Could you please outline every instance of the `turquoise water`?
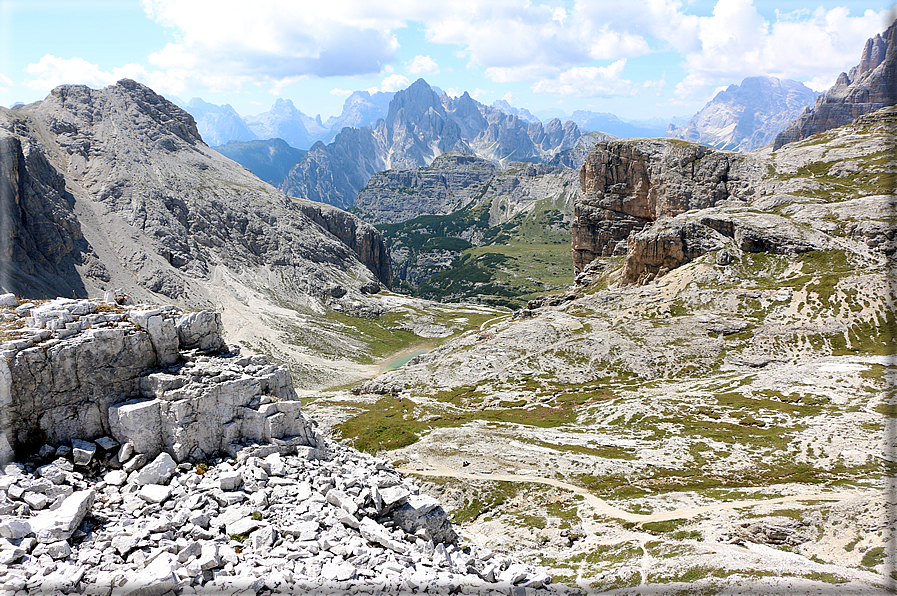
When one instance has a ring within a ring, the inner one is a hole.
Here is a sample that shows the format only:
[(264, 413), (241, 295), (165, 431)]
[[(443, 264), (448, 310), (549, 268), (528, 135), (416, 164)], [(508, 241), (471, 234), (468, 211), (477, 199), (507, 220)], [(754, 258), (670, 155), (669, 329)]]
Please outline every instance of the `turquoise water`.
[(380, 367), (383, 372), (397, 369), (404, 365), (417, 355), (429, 353), (430, 349), (418, 349), (406, 354), (384, 361)]

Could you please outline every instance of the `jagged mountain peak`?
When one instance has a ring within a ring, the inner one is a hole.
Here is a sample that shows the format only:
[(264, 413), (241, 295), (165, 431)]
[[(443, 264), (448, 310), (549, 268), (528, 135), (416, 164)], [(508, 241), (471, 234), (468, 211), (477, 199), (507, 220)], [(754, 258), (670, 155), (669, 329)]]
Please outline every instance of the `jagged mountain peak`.
[(718, 93), (682, 128), (671, 126), (666, 136), (702, 143), (716, 148), (741, 151), (750, 151), (772, 142), (776, 135), (806, 107), (813, 102), (817, 94), (809, 88), (797, 81), (766, 76), (747, 77), (739, 84), (733, 84)]

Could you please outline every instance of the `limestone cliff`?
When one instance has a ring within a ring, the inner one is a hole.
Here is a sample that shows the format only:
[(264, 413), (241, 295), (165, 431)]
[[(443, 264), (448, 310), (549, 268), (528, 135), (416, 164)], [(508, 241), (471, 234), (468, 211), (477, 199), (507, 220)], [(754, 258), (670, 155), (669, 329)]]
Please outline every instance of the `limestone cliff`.
[(302, 416), (287, 366), (271, 366), (263, 356), (239, 356), (239, 350), (229, 351), (224, 344), (220, 313), (204, 312), (184, 313), (175, 308), (123, 307), (84, 300), (59, 299), (41, 304), (29, 303), (3, 310), (6, 341), (0, 348), (0, 461), (4, 466), (14, 455), (25, 456), (47, 441), (55, 443), (112, 436), (121, 443), (130, 442), (138, 452), (152, 458), (164, 450), (178, 461), (205, 458), (228, 450), (230, 444), (246, 440), (263, 442), (292, 436), (302, 445), (314, 445), (316, 439)]
[(494, 163), (468, 154), (451, 153), (438, 156), (427, 168), (393, 169), (375, 174), (358, 194), (354, 208), (365, 220), (375, 224), (401, 222), (426, 214), (447, 214), (464, 207), (487, 191), (491, 180), (500, 169)]
[(777, 150), (785, 145), (834, 128), (848, 124), (860, 116), (897, 103), (897, 21), (882, 34), (868, 40), (863, 50), (860, 62), (847, 73), (841, 73), (834, 86), (818, 98), (814, 106), (809, 108), (776, 137), (772, 150)]
[(648, 140), (601, 142), (594, 146), (580, 171), (581, 197), (576, 203), (572, 228), (573, 261), (577, 274), (596, 257), (626, 253), (626, 239), (632, 231), (641, 229), (658, 218), (674, 216), (690, 210), (711, 207), (729, 199), (745, 201), (754, 196), (752, 182), (760, 178), (760, 163), (750, 156), (713, 150), (705, 146), (678, 141)]
[(353, 250), (359, 259), (377, 278), (386, 288), (391, 288), (392, 280), (389, 252), (385, 241), (381, 233), (372, 225), (363, 221), (354, 215), (327, 204), (305, 200), (297, 200), (299, 207), (304, 214)]

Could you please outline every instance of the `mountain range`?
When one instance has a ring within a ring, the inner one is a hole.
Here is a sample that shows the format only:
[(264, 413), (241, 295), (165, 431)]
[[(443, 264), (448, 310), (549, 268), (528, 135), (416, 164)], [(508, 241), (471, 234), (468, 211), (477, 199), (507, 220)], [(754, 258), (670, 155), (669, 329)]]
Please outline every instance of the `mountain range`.
[(346, 208), (351, 207), (358, 192), (375, 173), (393, 168), (409, 168), (426, 166), (442, 153), (455, 152), (483, 157), (500, 163), (511, 161), (543, 161), (575, 146), (582, 134), (574, 123), (553, 120), (545, 124), (526, 121), (475, 101), (466, 93), (454, 99), (445, 93), (439, 94), (421, 78), (406, 89), (396, 93), (390, 102), (387, 116), (372, 127), (344, 128), (328, 146), (317, 142), (278, 187), (285, 193)]

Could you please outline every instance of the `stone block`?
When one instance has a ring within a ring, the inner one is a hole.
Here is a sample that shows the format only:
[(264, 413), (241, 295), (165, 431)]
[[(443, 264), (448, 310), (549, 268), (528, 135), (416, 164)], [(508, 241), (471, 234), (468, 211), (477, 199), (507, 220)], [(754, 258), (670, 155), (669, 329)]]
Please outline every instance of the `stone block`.
[(76, 492), (64, 500), (59, 508), (45, 512), (31, 519), (29, 523), (39, 542), (46, 544), (70, 538), (81, 522), (92, 505), (95, 498), (95, 491), (90, 489)]
[(121, 443), (130, 442), (138, 453), (142, 453), (150, 457), (154, 457), (160, 453), (162, 448), (160, 406), (159, 400), (150, 400), (148, 401), (126, 402), (109, 408), (109, 423), (113, 436)]
[(88, 465), (92, 460), (97, 450), (97, 446), (95, 443), (78, 439), (72, 439), (72, 452), (74, 464), (84, 466)]
[(181, 350), (199, 349), (204, 351), (217, 350), (224, 346), (222, 335), (223, 330), (220, 313), (205, 311), (186, 314), (179, 317), (176, 324), (179, 342), (179, 346)]
[(128, 478), (128, 482), (132, 484), (142, 485), (153, 484), (167, 484), (173, 475), (177, 468), (177, 464), (168, 453), (162, 452), (151, 462), (139, 470), (132, 473)]

